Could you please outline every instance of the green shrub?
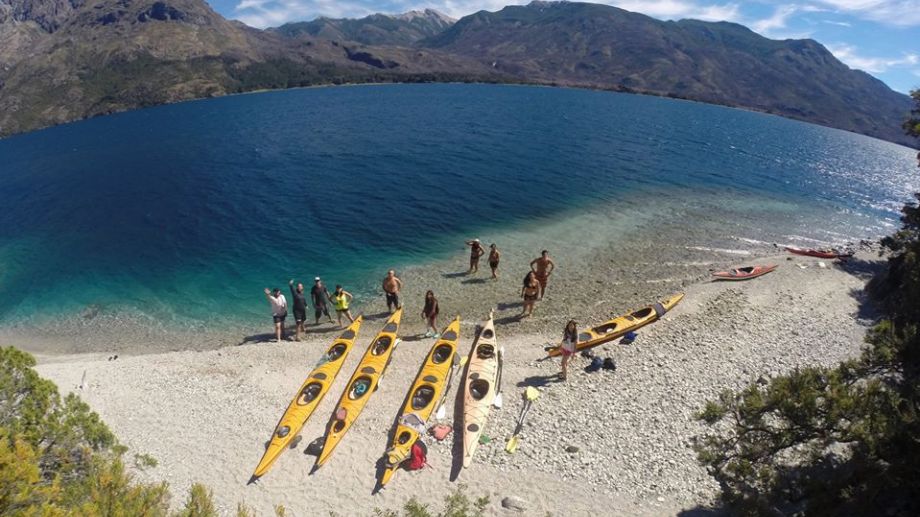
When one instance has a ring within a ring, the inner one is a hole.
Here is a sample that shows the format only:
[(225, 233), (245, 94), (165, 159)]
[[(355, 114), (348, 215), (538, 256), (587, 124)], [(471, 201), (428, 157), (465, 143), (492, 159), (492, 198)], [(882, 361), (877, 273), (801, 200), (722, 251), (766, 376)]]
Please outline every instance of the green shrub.
[[(881, 241), (889, 256), (885, 270), (870, 281), (869, 290), (884, 316), (866, 335), (866, 348), (859, 359), (847, 361), (834, 368), (806, 368), (772, 379), (767, 385), (753, 384), (738, 393), (724, 392), (718, 401), (709, 402), (697, 417), (713, 427), (696, 444), (699, 459), (720, 484), (722, 500), (736, 513), (753, 515), (796, 514), (829, 515), (920, 515), (920, 362), (920, 207), (912, 202), (904, 207), (901, 230)], [(909, 134), (920, 137), (920, 91), (915, 91), (913, 118), (904, 125)]]

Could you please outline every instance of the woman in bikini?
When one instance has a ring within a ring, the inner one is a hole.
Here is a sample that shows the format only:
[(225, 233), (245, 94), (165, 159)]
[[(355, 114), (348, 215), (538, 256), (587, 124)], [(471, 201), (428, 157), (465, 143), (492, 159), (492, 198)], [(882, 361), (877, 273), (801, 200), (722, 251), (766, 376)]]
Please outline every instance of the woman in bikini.
[[(437, 340), (440, 336), (438, 332), (436, 320), (439, 313), (438, 301), (431, 290), (427, 290), (425, 297), (425, 302), (421, 317), (426, 320), (427, 324), (425, 337), (433, 337)], [(428, 330), (429, 327), (432, 330)]]
[(565, 327), (561, 347), (561, 354), (562, 354), (560, 379), (564, 381), (567, 379), (567, 368), (569, 360), (576, 352), (578, 338), (577, 325), (575, 320), (569, 320)]
[(492, 279), (498, 279), (497, 270), (499, 265), (500, 257), (500, 253), (496, 245), (493, 242), (490, 246), (490, 251), (488, 259), (489, 265), (491, 269), (492, 275)]
[(534, 273), (530, 271), (524, 280), (524, 284), (521, 291), (521, 296), (523, 300), (523, 309), (520, 318), (523, 318), (531, 316), (536, 302), (539, 296), (540, 286)]

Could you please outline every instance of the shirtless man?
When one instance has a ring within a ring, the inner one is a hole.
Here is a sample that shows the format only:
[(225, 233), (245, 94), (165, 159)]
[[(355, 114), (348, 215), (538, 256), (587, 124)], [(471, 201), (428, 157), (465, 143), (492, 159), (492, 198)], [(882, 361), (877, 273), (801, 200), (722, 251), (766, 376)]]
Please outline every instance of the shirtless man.
[(383, 279), (382, 286), (386, 296), (386, 300), (388, 311), (392, 312), (396, 309), (402, 308), (399, 302), (399, 293), (402, 287), (402, 282), (395, 274), (395, 270), (389, 270), (386, 277)]
[(531, 269), (535, 274), (536, 279), (540, 286), (540, 290), (539, 299), (542, 300), (544, 296), (549, 277), (555, 268), (555, 264), (551, 258), (550, 258), (547, 250), (543, 250), (541, 253), (541, 257), (535, 259), (530, 263)]
[(474, 239), (466, 242), (466, 245), (470, 246), (471, 249), (469, 274), (478, 272), (478, 266), (480, 258), (485, 254), (485, 249), (483, 248), (479, 239)]

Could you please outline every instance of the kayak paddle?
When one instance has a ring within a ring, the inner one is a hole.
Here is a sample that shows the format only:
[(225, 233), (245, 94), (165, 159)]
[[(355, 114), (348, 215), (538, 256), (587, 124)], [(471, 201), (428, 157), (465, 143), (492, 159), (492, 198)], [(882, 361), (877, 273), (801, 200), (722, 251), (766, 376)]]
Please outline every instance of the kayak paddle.
[(501, 409), (503, 405), (503, 400), (501, 388), (503, 374), (503, 370), (504, 364), (503, 365), (504, 355), (504, 347), (500, 347), (498, 354), (498, 363), (499, 369), (498, 374), (497, 389), (497, 393), (493, 401), (493, 406), (498, 409)]
[(526, 400), (519, 417), (518, 422), (512, 437), (508, 442), (505, 449), (509, 454), (513, 454), (518, 449), (519, 435), (522, 429), (524, 420), (529, 410), (533, 403), (540, 395), (539, 391), (533, 387), (527, 387), (524, 394)]
[(448, 394), (449, 394), (453, 379), (455, 376), (456, 371), (461, 370), (465, 365), (467, 361), (467, 356), (460, 357), (460, 354), (455, 353), (453, 363), (454, 361), (454, 366), (453, 366), (440, 403), (435, 415), (436, 420), (443, 420), (446, 415), (446, 403)]

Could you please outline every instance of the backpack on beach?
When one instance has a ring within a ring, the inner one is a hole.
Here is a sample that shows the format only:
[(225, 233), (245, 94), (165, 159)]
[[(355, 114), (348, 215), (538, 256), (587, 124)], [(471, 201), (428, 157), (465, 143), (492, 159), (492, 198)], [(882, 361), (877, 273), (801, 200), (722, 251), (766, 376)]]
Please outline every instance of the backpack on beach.
[(404, 468), (410, 471), (419, 470), (427, 465), (427, 448), (421, 440), (419, 439), (412, 444), (410, 458), (404, 462)]
[(612, 358), (608, 357), (603, 360), (603, 364), (602, 365), (603, 369), (611, 371), (615, 371), (617, 367), (615, 362)]

